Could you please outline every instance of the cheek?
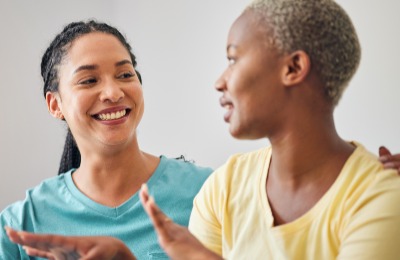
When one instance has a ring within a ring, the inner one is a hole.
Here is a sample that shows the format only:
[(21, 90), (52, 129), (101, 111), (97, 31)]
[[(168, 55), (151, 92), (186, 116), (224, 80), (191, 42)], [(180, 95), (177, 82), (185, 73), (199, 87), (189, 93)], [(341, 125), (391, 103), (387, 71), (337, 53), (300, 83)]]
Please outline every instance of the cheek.
[(137, 85), (139, 86), (131, 86), (128, 90), (127, 88), (125, 92), (126, 94), (126, 98), (129, 98), (130, 102), (132, 102), (134, 106), (133, 113), (136, 114), (136, 118), (140, 118), (143, 116), (144, 112), (144, 100), (143, 93), (141, 85)]
[(87, 114), (91, 103), (93, 103), (92, 101), (93, 97), (88, 93), (81, 91), (83, 92), (69, 93), (68, 96), (66, 92), (66, 94), (62, 100), (63, 114), (64, 113), (71, 119), (78, 118), (82, 116)]

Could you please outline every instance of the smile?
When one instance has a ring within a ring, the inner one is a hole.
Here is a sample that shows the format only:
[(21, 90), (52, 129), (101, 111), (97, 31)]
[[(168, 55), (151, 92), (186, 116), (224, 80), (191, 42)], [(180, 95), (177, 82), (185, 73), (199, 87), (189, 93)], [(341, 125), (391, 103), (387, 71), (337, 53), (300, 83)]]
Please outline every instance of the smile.
[(128, 109), (123, 109), (123, 110), (110, 113), (103, 113), (92, 116), (98, 120), (106, 121), (119, 119), (129, 114), (130, 110)]
[(230, 110), (234, 107), (230, 104), (226, 104), (222, 106), (224, 107), (224, 108), (228, 110)]

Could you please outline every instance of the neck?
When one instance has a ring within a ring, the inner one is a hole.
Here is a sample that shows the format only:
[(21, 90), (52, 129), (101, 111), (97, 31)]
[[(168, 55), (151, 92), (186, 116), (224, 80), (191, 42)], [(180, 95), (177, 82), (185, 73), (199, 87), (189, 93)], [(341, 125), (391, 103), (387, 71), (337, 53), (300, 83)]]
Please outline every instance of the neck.
[[(317, 181), (322, 178), (329, 178), (324, 173), (335, 175), (330, 177), (335, 179), (341, 168), (353, 150), (352, 145), (346, 142), (339, 137), (335, 128), (332, 114), (326, 115), (320, 120), (315, 120), (316, 113), (309, 117), (301, 117), (301, 122), (296, 122), (295, 126), (288, 126), (287, 129), (296, 129), (293, 131), (282, 131), (270, 139), (272, 147), (272, 157), (270, 169), (270, 176), (277, 180), (291, 184), (295, 188), (311, 181)], [(331, 167), (336, 170), (325, 171), (325, 169)]]
[(96, 153), (92, 151), (81, 151), (81, 165), (77, 171), (73, 174), (73, 179), (77, 187), (86, 195), (97, 202), (110, 206), (115, 206), (119, 205), (138, 191), (143, 183), (145, 183), (152, 175), (159, 163), (159, 158), (148, 154), (141, 151), (136, 142), (122, 149), (118, 149), (108, 148), (100, 153)]
[[(290, 222), (301, 216), (317, 203), (318, 200), (323, 196), (336, 180), (344, 164), (354, 149), (351, 144), (347, 143), (340, 138), (336, 132), (334, 125), (332, 116), (325, 117), (324, 120), (315, 120), (315, 113), (311, 119), (304, 118), (295, 125), (291, 125), (288, 129), (295, 129), (295, 131), (281, 131), (279, 136), (277, 135), (270, 139), (272, 146), (272, 157), (267, 180), (266, 187), (267, 194), (272, 213), (274, 217), (274, 225), (278, 225)], [(293, 117), (295, 122), (297, 117)]]

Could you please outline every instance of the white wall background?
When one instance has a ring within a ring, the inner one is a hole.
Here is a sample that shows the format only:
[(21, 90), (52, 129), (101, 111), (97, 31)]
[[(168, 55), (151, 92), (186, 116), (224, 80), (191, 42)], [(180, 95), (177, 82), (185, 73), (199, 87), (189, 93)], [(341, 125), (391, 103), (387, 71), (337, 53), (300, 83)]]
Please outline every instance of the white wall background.
[[(177, 0), (113, 0), (60, 1), (46, 0), (0, 0), (0, 201), (0, 210), (12, 202), (24, 198), (25, 190), (38, 184), (44, 179), (56, 175), (65, 137), (65, 128), (62, 123), (54, 119), (48, 114), (42, 94), (42, 82), (40, 76), (40, 61), (43, 53), (54, 36), (69, 22), (91, 18), (107, 22), (117, 27), (127, 36), (138, 58), (138, 68), (143, 75), (146, 106), (145, 115), (139, 130), (139, 138), (143, 150), (156, 154), (164, 154), (170, 157), (184, 155), (200, 164), (215, 167), (223, 163), (231, 153), (251, 150), (267, 144), (268, 140), (252, 141), (238, 141), (230, 137), (222, 117), (224, 111), (218, 104), (218, 94), (213, 88), (213, 84), (227, 63), (225, 57), (225, 42), (230, 25), (249, 1), (247, 0), (207, 0), (199, 1)], [(358, 72), (345, 94), (336, 111), (337, 128), (344, 138), (361, 141), (374, 153), (382, 143), (400, 153), (400, 134), (399, 109), (400, 84), (398, 78), (400, 36), (399, 32), (400, 20), (400, 2), (392, 0), (339, 0), (340, 4), (347, 10), (357, 28), (363, 49), (362, 61)]]

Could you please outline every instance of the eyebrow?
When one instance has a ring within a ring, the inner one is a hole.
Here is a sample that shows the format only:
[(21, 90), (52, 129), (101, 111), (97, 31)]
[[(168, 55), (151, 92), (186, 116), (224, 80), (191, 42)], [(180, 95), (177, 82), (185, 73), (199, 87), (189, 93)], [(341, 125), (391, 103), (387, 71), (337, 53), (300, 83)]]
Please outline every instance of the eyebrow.
[(79, 71), (86, 70), (94, 70), (98, 68), (98, 66), (96, 65), (83, 65), (79, 67), (72, 73), (75, 74), (79, 72)]
[(121, 66), (127, 64), (131, 64), (133, 66), (132, 62), (129, 60), (123, 60), (121, 61), (120, 61), (116, 63), (115, 64), (116, 67)]
[[(86, 70), (96, 70), (98, 67), (98, 65), (83, 65), (79, 67), (72, 73), (75, 74), (79, 72), (79, 71)], [(122, 66), (126, 64), (131, 64), (133, 66), (132, 62), (129, 60), (121, 60), (123, 61), (116, 62), (115, 65), (117, 67)]]

